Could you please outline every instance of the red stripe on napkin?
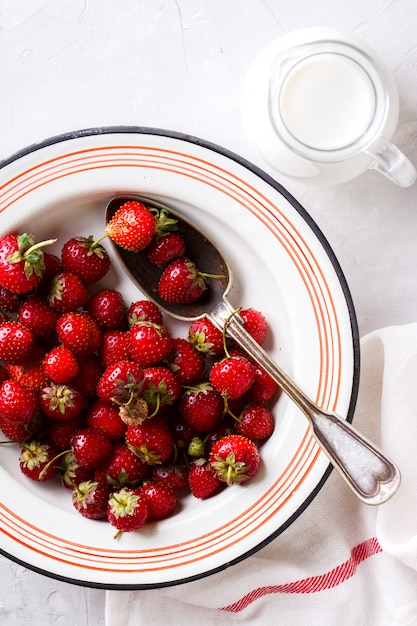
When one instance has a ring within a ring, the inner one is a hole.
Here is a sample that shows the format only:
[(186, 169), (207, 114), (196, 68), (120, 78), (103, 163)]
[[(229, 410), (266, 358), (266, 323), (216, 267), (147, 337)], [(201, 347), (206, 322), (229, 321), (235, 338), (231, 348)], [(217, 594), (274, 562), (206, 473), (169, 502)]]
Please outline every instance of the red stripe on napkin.
[(285, 584), (260, 587), (251, 591), (236, 602), (220, 609), (220, 610), (230, 612), (239, 612), (245, 609), (253, 602), (266, 595), (276, 593), (296, 593), (294, 594), (314, 593), (334, 587), (346, 581), (354, 575), (359, 564), (368, 558), (383, 551), (376, 538), (371, 538), (354, 547), (348, 560), (324, 574), (303, 579)]

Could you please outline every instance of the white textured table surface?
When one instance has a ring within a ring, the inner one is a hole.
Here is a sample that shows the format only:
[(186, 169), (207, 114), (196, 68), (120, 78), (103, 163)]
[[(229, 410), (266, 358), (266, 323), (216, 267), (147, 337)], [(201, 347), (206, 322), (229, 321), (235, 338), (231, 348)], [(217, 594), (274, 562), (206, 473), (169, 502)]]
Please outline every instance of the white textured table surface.
[[(417, 164), (417, 6), (414, 0), (296, 0), (83, 0), (0, 0), (0, 160), (28, 145), (54, 135), (82, 128), (112, 125), (135, 125), (157, 127), (191, 134), (216, 143), (248, 159), (274, 175), (246, 139), (240, 122), (240, 97), (242, 84), (250, 64), (262, 49), (281, 34), (305, 26), (331, 26), (351, 32), (364, 39), (379, 52), (394, 74), (399, 88), (401, 112), (395, 141)], [(332, 188), (310, 187), (279, 178), (316, 220), (335, 251), (353, 294), (361, 335), (383, 326), (417, 320), (417, 185), (402, 190), (371, 171), (353, 182)], [(81, 588), (39, 575), (0, 557), (0, 625), (7, 626), (50, 624), (70, 626), (92, 626), (105, 623), (103, 590)]]

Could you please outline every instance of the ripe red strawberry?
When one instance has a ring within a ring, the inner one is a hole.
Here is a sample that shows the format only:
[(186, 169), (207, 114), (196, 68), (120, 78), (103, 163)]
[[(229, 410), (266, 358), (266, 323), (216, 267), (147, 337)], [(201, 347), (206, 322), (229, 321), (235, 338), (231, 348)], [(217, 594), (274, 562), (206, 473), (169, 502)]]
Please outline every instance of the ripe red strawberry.
[(86, 304), (85, 308), (96, 320), (102, 330), (108, 330), (123, 329), (126, 319), (126, 307), (122, 295), (118, 290), (112, 289), (103, 289), (90, 297)]
[(42, 368), (43, 359), (45, 355), (45, 349), (41, 346), (35, 344), (29, 358), (23, 363), (18, 365), (6, 364), (7, 373), (10, 378), (20, 383), (25, 388), (33, 391), (38, 392), (45, 386), (48, 384), (49, 380)]
[(56, 240), (50, 240), (39, 243), (35, 243), (34, 236), (26, 233), (19, 235), (9, 235), (0, 239), (0, 285), (17, 294), (26, 293), (34, 289), (40, 281), (45, 270), (43, 251), (41, 247), (55, 243)]
[(116, 538), (123, 532), (130, 532), (135, 531), (142, 527), (146, 522), (148, 518), (148, 506), (146, 502), (141, 496), (138, 489), (121, 488), (111, 494), (108, 502), (107, 513), (107, 518), (111, 525), (117, 529)]
[(73, 379), (72, 384), (81, 392), (83, 396), (88, 397), (95, 395), (98, 382), (103, 372), (103, 369), (99, 357), (94, 353), (84, 356), (77, 356), (78, 366), (78, 375)]
[(57, 346), (49, 351), (45, 356), (43, 362), (43, 370), (47, 377), (49, 377), (54, 383), (66, 383), (72, 381), (77, 376), (79, 369), (78, 362), (74, 354), (66, 346)]
[(99, 399), (94, 399), (87, 408), (86, 413), (86, 424), (90, 427), (96, 428), (106, 433), (112, 441), (120, 441), (124, 440), (126, 429), (126, 425), (121, 419), (119, 413), (119, 408), (113, 403), (104, 402)]
[(58, 458), (57, 460), (58, 451), (53, 445), (35, 440), (33, 440), (23, 446), (19, 461), (20, 468), (23, 474), (33, 480), (42, 481), (48, 480), (55, 476), (57, 472)]
[(20, 303), (20, 295), (15, 293), (14, 293), (5, 287), (0, 286), (0, 310), (9, 313), (13, 313), (17, 311), (19, 307)]
[(92, 480), (87, 480), (75, 485), (72, 490), (72, 501), (75, 508), (80, 514), (89, 519), (106, 519), (108, 502), (111, 491), (109, 485)]
[(20, 323), (32, 331), (35, 340), (42, 341), (51, 336), (55, 333), (57, 321), (59, 317), (59, 313), (51, 307), (48, 301), (43, 296), (32, 296), (22, 301), (19, 308), (17, 317)]
[(122, 360), (111, 365), (106, 368), (99, 381), (97, 387), (97, 395), (102, 401), (110, 403), (114, 402), (119, 406), (132, 402), (132, 398), (140, 394), (143, 384), (143, 370), (138, 364), (128, 360)]
[(249, 333), (257, 342), (261, 346), (265, 341), (268, 329), (268, 325), (264, 316), (261, 312), (255, 309), (251, 308), (242, 309), (239, 314), (243, 321), (243, 324), (245, 328)]
[(0, 360), (16, 365), (23, 363), (29, 358), (34, 346), (34, 338), (31, 331), (17, 321), (9, 320), (0, 324)]
[(200, 378), (204, 369), (204, 362), (200, 353), (184, 338), (173, 338), (173, 349), (164, 361), (171, 370), (176, 376), (182, 385), (190, 385)]
[(147, 419), (141, 424), (129, 425), (126, 432), (126, 443), (133, 452), (146, 463), (151, 465), (156, 464), (161, 464), (168, 460), (172, 453), (174, 448), (173, 440), (166, 419), (161, 415), (156, 415), (155, 417)]
[(169, 486), (173, 489), (177, 491), (188, 485), (188, 469), (185, 465), (173, 464), (168, 465), (156, 465), (152, 466), (152, 479), (156, 481)]
[(190, 490), (194, 497), (201, 499), (205, 499), (219, 492), (224, 485), (224, 482), (217, 477), (211, 465), (204, 459), (199, 459), (193, 463), (189, 471), (188, 479)]
[(81, 311), (63, 313), (56, 324), (59, 341), (68, 348), (78, 357), (88, 356), (99, 349), (102, 341), (102, 334), (97, 322), (93, 319), (89, 313)]
[(178, 450), (186, 450), (193, 439), (199, 435), (198, 431), (193, 427), (178, 413), (175, 411), (169, 415), (168, 420), (169, 427), (175, 446)]
[(129, 346), (132, 359), (143, 367), (153, 366), (163, 360), (171, 351), (173, 347), (173, 340), (166, 326), (144, 321), (139, 321), (132, 326), (128, 331)]
[(129, 338), (127, 332), (120, 330), (110, 330), (103, 333), (101, 346), (99, 352), (101, 364), (105, 368), (112, 364), (124, 360), (131, 359)]
[(36, 292), (38, 295), (47, 296), (50, 290), (52, 282), (55, 276), (65, 270), (64, 269), (61, 260), (61, 258), (56, 255), (50, 253), (44, 250), (44, 264), (45, 268), (41, 279), (36, 288)]
[(206, 382), (186, 390), (181, 397), (178, 404), (178, 409), (181, 416), (198, 431), (204, 433), (211, 431), (219, 422), (223, 414), (224, 408), (224, 401), (222, 396), (213, 386)]
[(167, 485), (153, 481), (146, 481), (138, 490), (140, 496), (144, 499), (148, 506), (148, 520), (160, 519), (169, 516), (174, 510), (177, 503), (177, 496), (174, 489)]
[(147, 465), (128, 448), (125, 443), (120, 442), (113, 445), (111, 454), (104, 463), (95, 469), (94, 476), (95, 480), (108, 483), (113, 489), (123, 487), (136, 487), (143, 480), (149, 477), (150, 473), (150, 466)]
[(194, 262), (184, 257), (169, 264), (164, 270), (160, 278), (158, 286), (158, 291), (161, 298), (167, 302), (185, 304), (189, 304), (195, 302), (201, 297), (208, 287), (206, 279), (207, 275), (201, 272), (196, 266)]
[(257, 403), (265, 403), (270, 401), (274, 396), (274, 395), (279, 393), (278, 385), (264, 369), (259, 364), (254, 364), (254, 382), (248, 393), (250, 400)]
[(36, 417), (39, 407), (38, 397), (36, 393), (25, 388), (19, 383), (10, 379), (2, 383), (0, 387), (0, 415), (5, 419), (15, 423), (29, 423)]
[(9, 375), (7, 371), (5, 366), (1, 363), (0, 364), (0, 385), (6, 380), (9, 378)]
[(220, 356), (224, 351), (224, 341), (222, 333), (208, 318), (201, 318), (196, 320), (190, 325), (188, 333), (188, 340), (195, 349), (205, 355), (212, 356)]
[(181, 392), (181, 386), (177, 378), (168, 368), (161, 366), (154, 366), (143, 369), (144, 381), (142, 395), (148, 405), (150, 413), (152, 413), (151, 417), (156, 414), (162, 407), (174, 404), (179, 397)]
[(217, 477), (228, 485), (236, 483), (241, 484), (246, 482), (256, 474), (259, 468), (260, 461), (260, 457), (258, 449), (255, 443), (249, 439), (240, 435), (233, 434), (224, 437), (215, 443), (210, 452), (209, 461)]
[(249, 404), (242, 412), (236, 425), (235, 430), (236, 434), (242, 435), (256, 442), (262, 442), (270, 437), (274, 429), (274, 420), (271, 411), (265, 405), (255, 404)]
[(139, 252), (145, 249), (151, 242), (156, 232), (156, 220), (154, 215), (143, 203), (136, 201), (127, 201), (117, 210), (113, 217), (108, 223), (106, 227), (106, 233), (117, 245), (127, 250), (134, 252)]
[(170, 232), (160, 236), (155, 237), (149, 246), (147, 252), (147, 254), (149, 261), (158, 267), (164, 267), (173, 261), (185, 255), (185, 243), (183, 237), (177, 233)]
[(252, 364), (244, 357), (232, 357), (226, 357), (214, 364), (210, 371), (209, 378), (212, 385), (222, 394), (228, 398), (235, 399), (239, 398), (245, 394), (250, 388), (254, 381), (254, 372)]
[(103, 464), (110, 455), (112, 451), (112, 443), (109, 437), (103, 432), (94, 428), (86, 427), (75, 432), (71, 439), (70, 444), (72, 452), (77, 463), (82, 466), (88, 469), (94, 469)]
[(16, 422), (6, 419), (0, 414), (0, 428), (4, 435), (11, 441), (22, 443), (29, 441), (39, 433), (42, 427), (43, 420), (41, 414), (37, 413), (33, 419), (26, 423)]
[(60, 313), (66, 313), (71, 311), (75, 311), (84, 305), (88, 299), (88, 293), (84, 284), (77, 275), (69, 272), (62, 272), (54, 277), (48, 296), (48, 301), (52, 308)]
[(98, 281), (106, 275), (110, 267), (110, 258), (105, 248), (99, 242), (99, 240), (95, 241), (93, 237), (78, 236), (70, 239), (63, 245), (61, 253), (62, 263), (65, 271), (70, 272), (77, 275), (85, 285)]
[(51, 382), (48, 386), (43, 388), (40, 392), (39, 397), (39, 401), (41, 409), (46, 416), (61, 420), (68, 420), (79, 414), (83, 408), (84, 404), (84, 399), (81, 393), (73, 385), (65, 384), (59, 384)]
[(45, 417), (44, 422), (44, 428), (49, 442), (53, 444), (57, 448), (62, 451), (70, 449), (70, 442), (71, 438), (76, 431), (85, 426), (85, 418), (82, 412), (72, 418), (65, 420)]
[(158, 325), (163, 325), (163, 317), (162, 312), (156, 304), (149, 300), (139, 300), (132, 303), (129, 307), (127, 313), (128, 323), (129, 327), (139, 321), (145, 321), (152, 322)]

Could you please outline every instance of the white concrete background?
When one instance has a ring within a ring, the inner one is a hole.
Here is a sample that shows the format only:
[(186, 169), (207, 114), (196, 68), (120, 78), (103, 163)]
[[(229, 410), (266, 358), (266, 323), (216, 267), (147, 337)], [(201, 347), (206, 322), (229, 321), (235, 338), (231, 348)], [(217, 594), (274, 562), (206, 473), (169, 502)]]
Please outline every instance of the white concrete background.
[[(240, 122), (240, 97), (242, 84), (250, 64), (267, 44), (284, 33), (304, 26), (329, 26), (343, 29), (364, 39), (379, 52), (396, 77), (400, 95), (401, 115), (395, 141), (417, 164), (417, 5), (414, 0), (195, 0), (0, 0), (0, 159), (32, 143), (63, 132), (104, 125), (140, 125), (169, 129), (199, 136), (236, 152), (274, 175), (245, 137)], [(406, 323), (417, 319), (417, 186), (401, 190), (372, 171), (354, 181), (337, 187), (316, 188), (279, 178), (317, 221), (335, 251), (350, 286), (357, 313), (361, 335), (381, 326)], [(49, 624), (68, 626), (94, 626), (105, 623), (105, 591), (78, 587), (44, 577), (0, 557), (0, 626), (34, 626)]]

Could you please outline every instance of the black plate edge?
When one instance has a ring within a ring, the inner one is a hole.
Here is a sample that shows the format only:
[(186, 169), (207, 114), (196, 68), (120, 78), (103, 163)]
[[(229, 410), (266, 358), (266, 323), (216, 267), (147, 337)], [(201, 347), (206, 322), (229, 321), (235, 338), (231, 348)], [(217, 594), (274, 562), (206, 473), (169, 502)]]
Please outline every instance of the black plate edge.
[[(351, 293), (342, 269), (328, 240), (307, 210), (276, 180), (259, 167), (232, 151), (202, 138), (172, 130), (150, 127), (117, 125), (111, 126), (87, 128), (60, 134), (30, 145), (14, 153), (10, 156), (0, 161), (0, 169), (31, 153), (57, 143), (94, 135), (117, 134), (144, 134), (162, 136), (191, 143), (220, 154), (236, 162), (253, 173), (280, 193), (294, 207), (317, 237), (330, 260), (336, 273), (345, 298), (349, 314), (352, 334), (353, 364), (354, 375), (350, 403), (346, 420), (352, 423), (358, 395), (360, 372), (360, 337), (357, 319)], [(0, 548), (0, 554), (12, 561), (34, 572), (59, 581), (84, 587), (107, 590), (141, 590), (163, 588), (188, 583), (211, 576), (241, 562), (269, 544), (281, 534), (303, 513), (320, 491), (334, 468), (330, 465), (315, 488), (287, 521), (261, 542), (238, 557), (209, 571), (185, 578), (161, 583), (139, 584), (109, 584), (73, 579), (38, 568), (15, 557)]]

